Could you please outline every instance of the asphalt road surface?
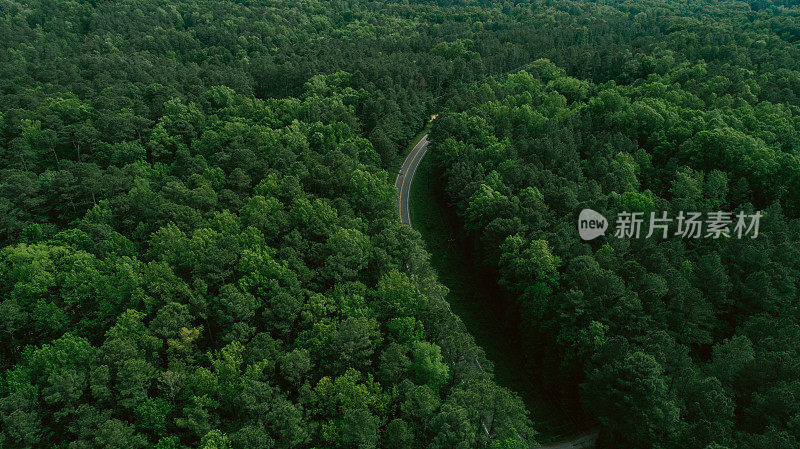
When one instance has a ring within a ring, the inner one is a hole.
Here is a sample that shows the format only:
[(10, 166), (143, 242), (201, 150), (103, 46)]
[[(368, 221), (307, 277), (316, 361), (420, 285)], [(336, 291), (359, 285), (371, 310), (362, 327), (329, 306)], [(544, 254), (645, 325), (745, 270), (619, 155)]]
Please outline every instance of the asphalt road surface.
[(399, 193), (398, 206), (398, 210), (401, 221), (405, 224), (411, 226), (409, 202), (412, 182), (418, 166), (426, 154), (428, 146), (428, 136), (426, 133), (412, 150), (403, 163), (395, 181), (395, 186)]

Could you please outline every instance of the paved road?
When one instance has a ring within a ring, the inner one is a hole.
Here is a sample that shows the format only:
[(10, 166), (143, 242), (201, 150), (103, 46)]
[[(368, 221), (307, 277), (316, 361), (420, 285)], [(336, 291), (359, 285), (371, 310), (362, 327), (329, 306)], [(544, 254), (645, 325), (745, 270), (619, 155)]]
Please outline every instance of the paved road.
[(395, 181), (395, 186), (399, 192), (398, 209), (401, 221), (411, 227), (410, 210), (409, 206), (411, 185), (418, 166), (427, 152), (428, 144), (428, 135), (426, 134), (411, 151), (403, 163)]
[[(398, 210), (401, 221), (411, 227), (410, 210), (409, 206), (411, 186), (417, 169), (428, 149), (428, 136), (426, 133), (408, 155), (402, 165), (395, 182), (395, 186), (399, 192), (398, 205)], [(535, 446), (535, 448), (544, 449), (570, 449), (589, 448), (594, 447), (598, 434), (595, 430), (588, 433), (573, 437), (570, 439), (553, 443), (545, 446)]]

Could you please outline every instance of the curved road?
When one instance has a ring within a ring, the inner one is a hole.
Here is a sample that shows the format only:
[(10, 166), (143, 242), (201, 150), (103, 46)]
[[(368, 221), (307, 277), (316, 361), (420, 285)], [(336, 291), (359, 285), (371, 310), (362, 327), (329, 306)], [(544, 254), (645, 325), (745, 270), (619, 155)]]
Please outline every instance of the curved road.
[(411, 226), (410, 211), (409, 207), (411, 186), (414, 174), (427, 151), (428, 143), (428, 136), (426, 133), (420, 141), (416, 144), (403, 163), (396, 179), (395, 186), (399, 192), (398, 209), (399, 215), (402, 223)]
[[(425, 134), (419, 142), (414, 147), (405, 159), (397, 176), (395, 182), (395, 186), (399, 192), (398, 205), (398, 212), (402, 223), (411, 226), (410, 209), (410, 195), (413, 178), (421, 161), (427, 152), (428, 146), (428, 134)], [(561, 441), (545, 446), (535, 446), (536, 448), (547, 449), (574, 449), (595, 447), (594, 446), (598, 436), (598, 432), (593, 431), (575, 436), (569, 440)]]

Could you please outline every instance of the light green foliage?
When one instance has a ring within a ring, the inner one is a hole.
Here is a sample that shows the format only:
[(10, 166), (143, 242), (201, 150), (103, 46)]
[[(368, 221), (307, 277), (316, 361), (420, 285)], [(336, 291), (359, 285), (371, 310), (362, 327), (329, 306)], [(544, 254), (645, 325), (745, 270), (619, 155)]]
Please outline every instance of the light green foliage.
[(213, 430), (204, 435), (200, 443), (200, 449), (231, 449), (231, 443), (228, 437), (224, 434), (218, 430)]
[(426, 384), (434, 391), (438, 391), (449, 381), (449, 368), (442, 362), (441, 348), (435, 344), (422, 341), (416, 341), (411, 344), (412, 362), (411, 369), (418, 383)]
[(378, 283), (374, 293), (375, 297), (375, 303), (373, 307), (384, 317), (409, 317), (414, 316), (426, 306), (425, 300), (423, 296), (417, 292), (416, 288), (407, 275), (397, 270), (392, 270), (381, 279)]

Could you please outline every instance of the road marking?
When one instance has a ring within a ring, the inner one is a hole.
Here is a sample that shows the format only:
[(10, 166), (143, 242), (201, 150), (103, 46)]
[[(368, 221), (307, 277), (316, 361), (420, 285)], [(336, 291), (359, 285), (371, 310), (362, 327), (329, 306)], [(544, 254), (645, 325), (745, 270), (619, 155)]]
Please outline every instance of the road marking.
[[(402, 222), (403, 217), (402, 210), (402, 195), (405, 183), (406, 178), (408, 174), (409, 170), (413, 163), (419, 153), (418, 149), (419, 149), (424, 140), (427, 135), (425, 135), (415, 146), (409, 156), (413, 156), (410, 161), (403, 174), (400, 185), (398, 189), (399, 196), (398, 199), (398, 212)], [(407, 157), (403, 164), (405, 167), (405, 162), (410, 160)]]
[[(409, 161), (409, 158), (418, 149), (423, 140), (427, 135), (425, 135), (415, 146), (406, 158), (401, 166), (401, 170), (396, 178), (395, 187), (398, 188), (398, 213), (402, 222), (402, 190), (408, 170), (405, 163)], [(408, 163), (409, 167), (412, 164)]]
[(420, 158), (420, 162), (413, 166), (413, 169), (409, 168), (411, 171), (411, 180), (409, 183), (408, 199), (406, 203), (406, 207), (408, 214), (408, 225), (411, 226), (410, 213), (410, 193), (411, 185), (413, 182), (413, 178), (415, 174), (422, 159), (427, 151), (427, 144), (419, 150), (417, 154), (412, 161), (412, 166), (418, 155)]
[[(426, 141), (427, 133), (415, 147), (411, 152), (414, 152), (410, 162), (405, 172), (401, 181), (399, 192), (398, 209), (401, 220), (402, 223), (403, 219), (403, 213), (402, 209), (403, 199), (403, 193), (406, 179), (408, 176), (410, 170), (413, 166), (415, 161), (420, 154), (427, 143)], [(409, 211), (408, 218), (408, 223), (410, 227), (410, 209)], [(412, 179), (414, 175), (412, 172)], [(410, 197), (410, 190), (409, 192), (409, 199)], [(414, 173), (417, 171), (414, 169)], [(408, 205), (405, 206), (408, 208)]]

